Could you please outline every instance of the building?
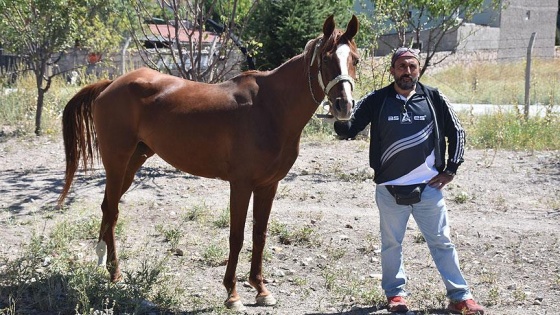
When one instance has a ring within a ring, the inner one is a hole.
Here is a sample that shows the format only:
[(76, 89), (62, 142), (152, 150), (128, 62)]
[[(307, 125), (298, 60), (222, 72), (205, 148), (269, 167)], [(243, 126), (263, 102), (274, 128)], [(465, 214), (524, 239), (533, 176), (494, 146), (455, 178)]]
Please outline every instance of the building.
[[(518, 60), (526, 57), (531, 35), (536, 32), (533, 48), (533, 56), (540, 58), (553, 58), (555, 54), (555, 41), (559, 8), (559, 0), (503, 0), (499, 9), (495, 10), (491, 9), (488, 0), (485, 10), (473, 17), (471, 21), (466, 21), (459, 27), (445, 34), (435, 50), (459, 53), (464, 53), (484, 51), (493, 52), (498, 60)], [(396, 32), (381, 35), (374, 53), (376, 55), (386, 55), (401, 44)], [(429, 23), (427, 28), (419, 33), (420, 42), (404, 43), (419, 47), (425, 52), (429, 47), (433, 52), (435, 45), (430, 40), (430, 35), (437, 31), (434, 27), (430, 28)], [(410, 32), (406, 38), (413, 39), (417, 37)], [(372, 4), (364, 10), (372, 10)], [(461, 19), (460, 11), (456, 18)], [(358, 11), (363, 10), (357, 6)]]

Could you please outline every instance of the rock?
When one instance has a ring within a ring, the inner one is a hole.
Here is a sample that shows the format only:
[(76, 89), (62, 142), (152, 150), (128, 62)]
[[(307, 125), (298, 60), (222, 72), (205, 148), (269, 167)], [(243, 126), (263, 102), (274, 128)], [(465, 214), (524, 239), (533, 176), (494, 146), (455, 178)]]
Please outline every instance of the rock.
[(46, 257), (45, 257), (43, 261), (42, 266), (45, 267), (49, 265), (50, 265), (52, 258), (53, 257), (48, 256)]
[(537, 299), (536, 298), (533, 302), (533, 305), (541, 305), (542, 303), (543, 302)]
[(538, 296), (534, 299), (537, 301), (542, 302), (544, 299), (544, 297), (540, 296)]
[(369, 277), (373, 279), (380, 280), (382, 279), (382, 274), (370, 274)]

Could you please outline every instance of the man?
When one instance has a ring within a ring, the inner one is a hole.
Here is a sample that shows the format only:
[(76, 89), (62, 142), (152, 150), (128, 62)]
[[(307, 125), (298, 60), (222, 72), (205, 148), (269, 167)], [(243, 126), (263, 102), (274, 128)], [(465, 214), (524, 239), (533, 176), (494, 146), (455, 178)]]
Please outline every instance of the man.
[[(382, 280), (382, 287), (388, 299), (388, 310), (392, 312), (407, 312), (408, 307), (404, 298), (407, 294), (405, 290), (406, 280), (402, 252), (402, 242), (411, 213), (427, 243), (436, 266), (444, 282), (450, 302), (448, 310), (465, 314), (484, 314), (483, 308), (475, 302), (460, 269), (457, 253), (451, 240), (447, 212), (442, 190), (453, 178), (463, 160), (465, 133), (456, 115), (445, 96), (436, 89), (424, 85), (419, 82), (420, 63), (417, 51), (407, 48), (399, 48), (392, 55), (390, 72), (394, 79), (393, 83), (379, 90), (369, 93), (358, 104), (351, 120), (335, 122), (335, 130), (342, 139), (353, 138), (370, 123), (370, 166), (375, 170), (376, 202), (380, 213)], [(445, 161), (446, 151), (449, 157)]]

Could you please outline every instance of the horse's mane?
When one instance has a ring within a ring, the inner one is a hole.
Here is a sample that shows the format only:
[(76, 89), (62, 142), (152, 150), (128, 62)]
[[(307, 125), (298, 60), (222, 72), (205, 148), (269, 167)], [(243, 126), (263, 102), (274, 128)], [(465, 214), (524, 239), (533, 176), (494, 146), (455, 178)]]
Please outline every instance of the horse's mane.
[[(305, 46), (303, 52), (290, 58), (283, 63), (277, 67), (273, 69), (265, 71), (259, 70), (249, 70), (245, 71), (237, 76), (243, 76), (255, 74), (261, 74), (270, 72), (275, 70), (279, 68), (288, 63), (292, 62), (297, 59), (302, 58), (305, 60), (307, 65), (310, 65), (314, 52), (315, 46), (317, 42), (324, 39), (324, 35), (322, 34), (308, 41)], [(344, 31), (340, 29), (335, 29), (330, 36), (326, 41), (321, 43), (321, 53), (326, 51), (330, 51), (336, 49), (336, 44), (338, 44), (340, 40), (344, 33)], [(353, 42), (347, 40), (346, 42), (353, 45)]]

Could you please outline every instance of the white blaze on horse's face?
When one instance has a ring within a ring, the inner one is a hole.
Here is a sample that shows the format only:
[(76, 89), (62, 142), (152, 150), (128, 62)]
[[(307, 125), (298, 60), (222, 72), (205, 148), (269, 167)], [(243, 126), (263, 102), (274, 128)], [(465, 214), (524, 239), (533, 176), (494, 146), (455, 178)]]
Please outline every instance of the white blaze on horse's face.
[[(345, 76), (349, 76), (348, 63), (348, 59), (350, 56), (350, 46), (347, 44), (341, 44), (337, 46), (336, 53), (339, 63), (341, 71), (341, 75)], [(343, 81), (341, 84), (343, 85), (344, 91), (349, 102), (353, 102), (352, 91), (352, 87), (350, 81)]]
[(346, 43), (344, 44), (339, 44), (336, 48), (335, 53), (339, 63), (340, 74), (327, 85), (325, 92), (327, 94), (334, 85), (338, 84), (342, 84), (343, 97), (337, 98), (334, 102), (330, 102), (332, 107), (334, 104), (336, 114), (333, 113), (338, 120), (350, 120), (353, 109), (355, 103), (352, 96), (353, 85), (354, 83), (352, 78), (350, 75), (348, 66), (349, 64), (348, 58), (352, 58), (351, 53), (351, 47)]

